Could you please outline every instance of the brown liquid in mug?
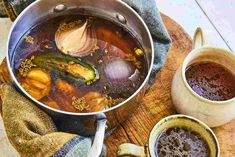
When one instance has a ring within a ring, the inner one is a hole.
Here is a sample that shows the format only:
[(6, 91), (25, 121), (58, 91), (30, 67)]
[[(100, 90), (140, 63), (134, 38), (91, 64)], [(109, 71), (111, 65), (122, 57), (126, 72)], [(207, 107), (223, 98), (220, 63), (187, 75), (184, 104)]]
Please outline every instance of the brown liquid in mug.
[(226, 68), (216, 63), (210, 62), (201, 62), (203, 63), (198, 63), (191, 65), (187, 68), (185, 73), (187, 82), (194, 92), (195, 92), (199, 95), (207, 99), (214, 101), (224, 101), (232, 98), (235, 97), (235, 75)]
[(175, 127), (167, 129), (160, 134), (156, 141), (155, 148), (155, 153), (157, 157), (209, 157), (210, 155), (210, 150), (208, 145), (206, 141), (196, 132), (191, 130), (191, 129), (179, 127)]

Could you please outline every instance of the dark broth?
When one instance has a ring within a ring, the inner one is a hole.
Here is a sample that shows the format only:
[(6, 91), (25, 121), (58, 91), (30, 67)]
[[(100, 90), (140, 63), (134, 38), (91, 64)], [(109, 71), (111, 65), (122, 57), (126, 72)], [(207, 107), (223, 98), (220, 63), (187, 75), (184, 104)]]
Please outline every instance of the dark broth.
[(193, 90), (194, 91), (199, 95), (207, 99), (215, 101), (221, 101), (230, 99), (234, 97), (235, 97), (235, 75), (226, 68), (216, 63), (210, 62), (204, 62), (200, 63), (196, 63), (192, 65), (191, 65), (187, 68), (185, 73), (187, 82)]
[[(49, 75), (51, 80), (49, 93), (44, 96), (40, 96), (36, 99), (47, 105), (57, 109), (72, 112), (93, 112), (105, 109), (117, 104), (123, 101), (132, 95), (140, 86), (147, 75), (148, 69), (143, 50), (139, 42), (127, 29), (115, 22), (95, 16), (78, 15), (70, 16), (65, 16), (57, 17), (41, 23), (31, 28), (21, 39), (15, 49), (14, 68), (14, 72), (18, 80), (26, 91), (34, 97), (34, 90), (39, 91), (35, 87), (34, 80), (28, 78), (29, 73), (24, 76), (19, 72), (26, 58), (31, 61), (38, 56), (48, 54), (54, 54), (58, 56), (66, 56), (58, 48), (55, 41), (55, 34), (57, 30), (62, 23), (68, 23), (72, 21), (79, 20), (83, 21), (90, 18), (90, 24), (94, 30), (97, 41), (96, 47), (89, 55), (82, 57), (72, 57), (80, 60), (98, 71), (99, 75), (99, 79), (86, 83), (82, 83), (74, 79), (70, 79), (64, 71), (59, 74), (52, 70), (43, 67), (51, 64), (50, 58), (44, 60), (41, 66), (36, 65), (30, 68), (41, 70)], [(120, 71), (124, 71), (125, 76), (129, 71), (132, 75), (130, 76), (122, 78)], [(124, 67), (119, 68), (114, 65), (122, 64)], [(48, 93), (43, 88), (41, 93)], [(66, 66), (71, 63), (70, 62), (66, 62)], [(119, 70), (115, 74), (115, 70)]]
[(156, 148), (155, 153), (157, 157), (163, 157), (167, 156), (172, 157), (209, 157), (210, 155), (210, 150), (208, 145), (206, 141), (196, 132), (191, 130), (191, 129), (179, 127), (173, 127), (175, 128), (171, 128), (167, 129), (160, 134), (156, 141), (155, 148)]

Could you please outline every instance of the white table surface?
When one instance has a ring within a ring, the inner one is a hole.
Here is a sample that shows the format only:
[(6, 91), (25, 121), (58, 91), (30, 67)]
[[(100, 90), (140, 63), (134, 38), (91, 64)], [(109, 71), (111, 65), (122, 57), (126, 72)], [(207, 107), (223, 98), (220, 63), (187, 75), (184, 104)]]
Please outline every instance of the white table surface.
[[(158, 7), (160, 11), (169, 16), (179, 23), (189, 34), (192, 38), (194, 32), (197, 27), (202, 27), (205, 31), (208, 36), (207, 36), (209, 43), (215, 46), (224, 48), (230, 50), (235, 50), (235, 29), (234, 16), (235, 0), (157, 0)], [(0, 115), (0, 157), (13, 157), (18, 156), (10, 145), (6, 138), (2, 120)], [(0, 19), (0, 62), (4, 58), (6, 50), (6, 42), (8, 33), (12, 24), (9, 19)]]

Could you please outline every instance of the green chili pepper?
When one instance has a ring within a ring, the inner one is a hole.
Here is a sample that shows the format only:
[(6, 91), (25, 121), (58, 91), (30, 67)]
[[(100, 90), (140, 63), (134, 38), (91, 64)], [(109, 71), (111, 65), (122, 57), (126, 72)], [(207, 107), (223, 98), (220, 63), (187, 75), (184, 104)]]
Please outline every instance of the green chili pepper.
[(79, 58), (72, 57), (72, 56), (56, 54), (48, 53), (50, 54), (42, 54), (35, 56), (35, 57), (32, 62), (37, 66), (45, 69), (55, 73), (66, 79), (67, 79), (81, 83), (85, 83), (89, 84), (89, 83), (93, 82), (99, 78), (98, 74), (95, 68), (88, 64), (84, 62)]

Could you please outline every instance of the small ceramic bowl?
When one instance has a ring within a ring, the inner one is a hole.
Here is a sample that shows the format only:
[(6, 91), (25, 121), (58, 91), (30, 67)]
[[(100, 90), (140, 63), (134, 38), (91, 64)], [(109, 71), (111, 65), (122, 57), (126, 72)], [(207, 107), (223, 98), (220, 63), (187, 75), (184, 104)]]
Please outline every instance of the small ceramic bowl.
[(198, 133), (208, 144), (210, 151), (210, 157), (219, 157), (220, 155), (220, 149), (218, 141), (215, 135), (211, 129), (205, 124), (199, 120), (195, 118), (189, 116), (183, 115), (173, 115), (165, 118), (158, 122), (153, 128), (150, 134), (147, 146), (138, 146), (133, 144), (127, 143), (123, 144), (119, 146), (117, 156), (126, 156), (147, 157), (157, 157), (156, 152), (156, 141), (159, 135), (165, 130), (169, 128), (176, 127), (181, 127), (188, 128)]

